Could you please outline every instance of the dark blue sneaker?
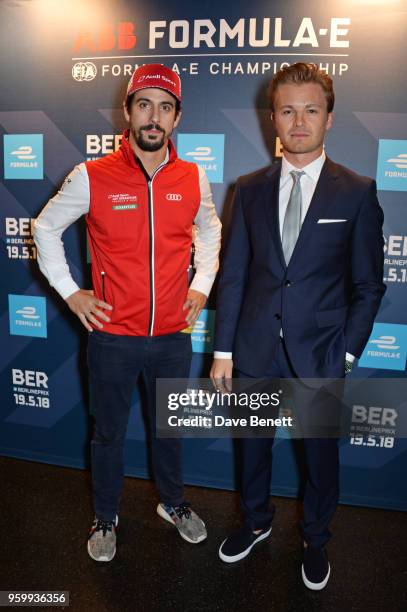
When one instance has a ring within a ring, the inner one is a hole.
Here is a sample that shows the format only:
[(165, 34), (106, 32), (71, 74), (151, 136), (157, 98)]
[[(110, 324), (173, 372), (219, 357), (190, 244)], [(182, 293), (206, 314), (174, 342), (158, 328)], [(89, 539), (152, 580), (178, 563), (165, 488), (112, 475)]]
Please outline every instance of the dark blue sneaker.
[(271, 527), (261, 530), (259, 533), (255, 534), (250, 526), (245, 523), (240, 529), (224, 540), (219, 549), (219, 556), (221, 560), (227, 563), (231, 563), (239, 561), (249, 555), (254, 545), (268, 537), (271, 533)]
[(309, 589), (317, 591), (323, 589), (326, 585), (330, 576), (330, 566), (325, 549), (315, 548), (309, 546), (303, 549), (302, 579), (304, 583)]

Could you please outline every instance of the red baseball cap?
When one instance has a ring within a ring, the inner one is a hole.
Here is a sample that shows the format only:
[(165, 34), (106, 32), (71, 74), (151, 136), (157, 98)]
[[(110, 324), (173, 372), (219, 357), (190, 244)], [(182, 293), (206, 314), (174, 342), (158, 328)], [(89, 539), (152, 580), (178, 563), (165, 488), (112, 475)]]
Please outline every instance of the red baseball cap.
[(179, 76), (176, 72), (161, 64), (146, 64), (136, 69), (130, 79), (127, 90), (126, 98), (137, 91), (148, 88), (159, 88), (169, 92), (171, 94), (181, 103), (181, 81)]

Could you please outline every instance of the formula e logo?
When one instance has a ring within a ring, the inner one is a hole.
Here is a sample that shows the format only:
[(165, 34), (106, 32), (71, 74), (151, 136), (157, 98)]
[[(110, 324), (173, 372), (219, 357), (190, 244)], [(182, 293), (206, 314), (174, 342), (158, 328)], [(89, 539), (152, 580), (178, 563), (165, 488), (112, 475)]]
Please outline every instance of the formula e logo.
[(215, 322), (215, 311), (213, 310), (203, 309), (193, 327), (184, 328), (183, 333), (191, 333), (192, 348), (194, 353), (212, 353), (213, 351), (214, 328)]
[(32, 154), (34, 149), (30, 146), (20, 146), (17, 150), (11, 151), (11, 155), (16, 157), (17, 159), (24, 160), (31, 160), (36, 159), (37, 156)]
[(30, 336), (44, 338), (48, 337), (47, 336), (46, 301), (44, 297), (23, 295), (13, 295), (9, 294), (9, 301), (10, 335)]
[(4, 137), (4, 175), (6, 179), (43, 179), (43, 134), (6, 134)]
[(407, 326), (399, 324), (379, 323), (375, 323), (373, 329), (370, 339), (358, 363), (358, 367), (363, 367), (394, 370), (405, 370), (407, 351)]
[(40, 318), (41, 317), (35, 313), (37, 312), (35, 307), (26, 306), (24, 307), (16, 310), (16, 314), (20, 314), (23, 319), (29, 319), (36, 320)]
[(377, 174), (376, 178), (378, 189), (392, 191), (407, 191), (407, 140), (395, 140), (379, 139)]
[(197, 162), (212, 161), (216, 158), (215, 157), (211, 155), (212, 151), (211, 147), (196, 147), (194, 151), (190, 151), (186, 153), (186, 156), (191, 156), (193, 160)]
[(407, 169), (407, 154), (405, 153), (401, 153), (395, 158), (391, 158), (386, 161), (390, 163), (394, 164), (396, 168), (398, 168)]
[(182, 196), (181, 194), (173, 193), (169, 193), (167, 194), (166, 195), (166, 199), (169, 201), (180, 201), (182, 200)]
[(198, 164), (206, 172), (208, 179), (211, 183), (223, 183), (224, 153), (224, 142), (225, 138), (224, 134), (178, 134), (177, 147), (179, 157), (187, 161), (193, 161)]
[(97, 68), (95, 64), (91, 62), (77, 62), (72, 68), (72, 75), (73, 79), (80, 82), (85, 81), (91, 81), (96, 77), (97, 73)]
[(396, 337), (394, 336), (381, 336), (377, 339), (370, 340), (370, 344), (373, 344), (377, 346), (377, 348), (388, 350), (396, 350), (400, 348), (400, 346), (396, 344)]

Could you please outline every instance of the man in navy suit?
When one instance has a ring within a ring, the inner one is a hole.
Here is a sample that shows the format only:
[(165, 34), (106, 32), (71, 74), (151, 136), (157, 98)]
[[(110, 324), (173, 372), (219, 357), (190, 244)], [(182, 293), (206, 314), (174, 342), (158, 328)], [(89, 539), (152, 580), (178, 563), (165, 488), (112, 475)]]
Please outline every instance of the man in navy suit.
[[(218, 387), (232, 376), (232, 368), (241, 377), (272, 378), (343, 379), (366, 345), (385, 289), (383, 282), (383, 214), (377, 199), (375, 182), (331, 161), (324, 153), (324, 138), (333, 121), (334, 94), (331, 78), (312, 64), (298, 63), (281, 69), (273, 78), (270, 89), (272, 121), (283, 148), (283, 162), (238, 179), (234, 199), (233, 214), (220, 277), (217, 307), (215, 357), (210, 376)], [(314, 438), (303, 435), (307, 474), (304, 497), (302, 578), (308, 589), (321, 590), (327, 583), (331, 572), (325, 548), (330, 537), (329, 524), (336, 508), (339, 491), (338, 443), (336, 437)], [(270, 535), (273, 510), (269, 505), (272, 437), (242, 439), (242, 504), (245, 520), (243, 527), (222, 543), (218, 554), (223, 561), (232, 563), (247, 556), (255, 544)], [(304, 388), (299, 409), (305, 424), (315, 404), (316, 391)]]

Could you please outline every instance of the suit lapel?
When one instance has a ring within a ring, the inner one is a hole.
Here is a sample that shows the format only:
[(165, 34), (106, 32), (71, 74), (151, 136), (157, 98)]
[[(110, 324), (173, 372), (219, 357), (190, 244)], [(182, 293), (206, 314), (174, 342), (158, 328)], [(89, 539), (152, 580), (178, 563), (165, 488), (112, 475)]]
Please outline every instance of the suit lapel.
[(271, 233), (273, 242), (279, 257), (281, 265), (286, 269), (286, 265), (283, 252), (282, 247), (279, 223), (279, 191), (281, 171), (281, 161), (269, 170), (270, 181), (267, 185), (265, 193), (264, 202), (266, 216)]
[(336, 164), (326, 158), (309, 207), (306, 215), (296, 244), (289, 263), (290, 268), (294, 265), (297, 259), (310, 243), (313, 231), (319, 218), (323, 217), (325, 212), (332, 203), (336, 193), (337, 187), (334, 182), (338, 179)]

